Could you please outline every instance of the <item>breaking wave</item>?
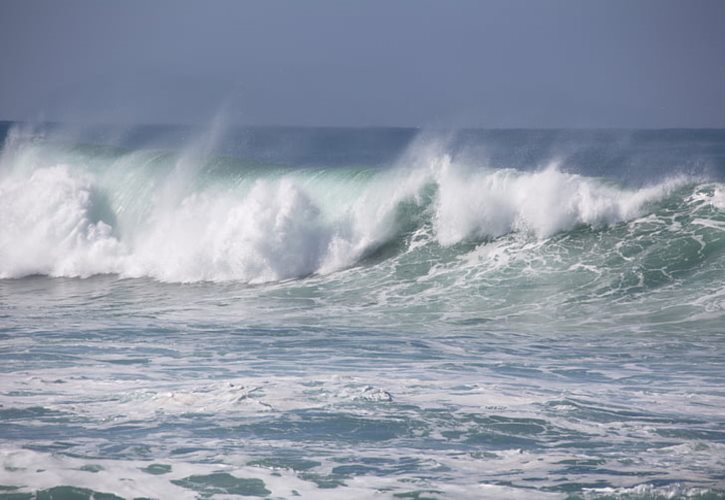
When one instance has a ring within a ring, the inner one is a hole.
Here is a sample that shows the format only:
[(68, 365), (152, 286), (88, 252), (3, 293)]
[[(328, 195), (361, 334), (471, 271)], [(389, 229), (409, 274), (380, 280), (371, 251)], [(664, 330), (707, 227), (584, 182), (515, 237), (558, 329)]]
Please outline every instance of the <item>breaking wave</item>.
[(230, 163), (231, 159), (202, 160), (194, 149), (178, 155), (150, 150), (64, 149), (30, 140), (22, 141), (10, 134), (0, 165), (0, 278), (17, 278), (35, 274), (76, 277), (110, 273), (125, 277), (148, 277), (167, 282), (221, 281), (234, 280), (250, 283), (276, 281), (332, 272), (369, 261), (369, 257), (389, 247), (388, 257), (426, 247), (434, 254), (465, 246), (459, 252), (514, 234), (538, 243), (581, 228), (606, 232), (618, 225), (636, 224), (642, 217), (667, 215), (668, 222), (683, 217), (722, 233), (723, 186), (682, 175), (635, 188), (618, 185), (609, 180), (566, 172), (554, 164), (534, 171), (489, 168), (454, 161), (445, 151), (425, 149), (406, 155), (396, 168), (284, 168)]

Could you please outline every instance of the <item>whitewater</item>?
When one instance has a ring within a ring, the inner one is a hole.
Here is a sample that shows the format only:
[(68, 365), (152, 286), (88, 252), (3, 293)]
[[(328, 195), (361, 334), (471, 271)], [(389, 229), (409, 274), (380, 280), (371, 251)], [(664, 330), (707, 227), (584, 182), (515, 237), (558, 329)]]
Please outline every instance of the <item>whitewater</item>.
[(401, 129), (190, 128), (156, 127), (74, 129), (60, 124), (5, 124), (0, 168), (0, 498), (222, 498), (231, 496), (340, 498), (721, 498), (725, 493), (725, 134), (716, 130), (614, 131), (428, 131)]

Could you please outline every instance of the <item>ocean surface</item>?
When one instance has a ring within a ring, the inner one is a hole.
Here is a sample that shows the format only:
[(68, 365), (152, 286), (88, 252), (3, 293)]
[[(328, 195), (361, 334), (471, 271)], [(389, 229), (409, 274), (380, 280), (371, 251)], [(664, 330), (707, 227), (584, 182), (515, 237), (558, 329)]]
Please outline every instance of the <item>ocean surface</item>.
[(725, 130), (471, 130), (236, 128), (213, 122), (208, 128), (160, 127), (90, 128), (2, 123), (0, 163), (0, 499), (227, 498), (242, 496), (278, 498), (725, 498)]

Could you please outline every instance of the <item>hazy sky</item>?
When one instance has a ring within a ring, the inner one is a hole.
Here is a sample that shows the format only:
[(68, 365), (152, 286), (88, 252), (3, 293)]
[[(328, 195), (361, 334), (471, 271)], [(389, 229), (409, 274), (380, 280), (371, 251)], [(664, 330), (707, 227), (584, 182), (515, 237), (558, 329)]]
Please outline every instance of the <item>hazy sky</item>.
[(530, 127), (725, 127), (725, 0), (544, 0), (466, 1), (446, 0), (322, 1), (118, 0), (0, 0), (0, 119), (185, 123), (201, 122), (222, 109), (231, 122), (257, 124)]

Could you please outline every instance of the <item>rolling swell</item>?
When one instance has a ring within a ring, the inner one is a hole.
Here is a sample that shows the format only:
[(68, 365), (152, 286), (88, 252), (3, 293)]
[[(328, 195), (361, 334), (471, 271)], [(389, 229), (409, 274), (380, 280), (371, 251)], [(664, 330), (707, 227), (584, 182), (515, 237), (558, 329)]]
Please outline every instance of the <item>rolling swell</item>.
[(567, 281), (580, 270), (597, 273), (599, 286), (585, 292), (597, 295), (656, 287), (710, 266), (721, 268), (725, 225), (724, 185), (681, 174), (639, 187), (626, 187), (606, 179), (569, 173), (554, 165), (533, 171), (475, 166), (455, 159), (445, 151), (417, 151), (390, 169), (362, 167), (322, 168), (293, 168), (241, 162), (227, 158), (206, 158), (197, 149), (176, 154), (151, 150), (119, 151), (106, 148), (64, 148), (36, 141), (16, 140), (5, 147), (0, 174), (0, 278), (18, 278), (34, 274), (71, 277), (114, 274), (124, 277), (148, 277), (167, 282), (234, 281), (260, 283), (299, 278), (315, 274), (333, 277), (335, 272), (353, 266), (373, 267), (387, 263), (404, 263), (407, 278), (425, 279), (435, 273), (457, 273), (475, 282), (493, 276), (506, 280), (530, 272), (562, 274), (557, 279)]

